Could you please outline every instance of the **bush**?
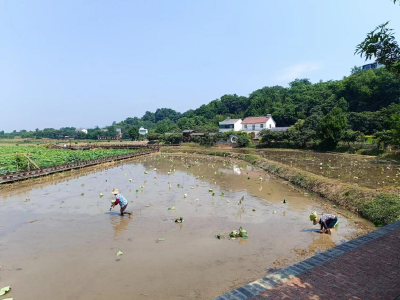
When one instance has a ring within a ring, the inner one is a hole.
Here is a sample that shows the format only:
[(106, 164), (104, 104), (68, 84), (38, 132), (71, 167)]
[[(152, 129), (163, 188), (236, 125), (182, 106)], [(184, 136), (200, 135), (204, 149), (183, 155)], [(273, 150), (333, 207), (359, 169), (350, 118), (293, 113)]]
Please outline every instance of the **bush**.
[(258, 157), (253, 155), (247, 154), (246, 154), (243, 159), (247, 162), (253, 164), (258, 160)]
[(400, 215), (400, 197), (395, 195), (387, 194), (381, 194), (375, 199), (363, 205), (361, 211), (363, 216), (374, 222), (375, 225), (378, 226), (386, 225), (391, 223), (397, 221)]
[(382, 155), (384, 152), (384, 150), (380, 149), (361, 149), (357, 151), (357, 154), (364, 155), (375, 156)]

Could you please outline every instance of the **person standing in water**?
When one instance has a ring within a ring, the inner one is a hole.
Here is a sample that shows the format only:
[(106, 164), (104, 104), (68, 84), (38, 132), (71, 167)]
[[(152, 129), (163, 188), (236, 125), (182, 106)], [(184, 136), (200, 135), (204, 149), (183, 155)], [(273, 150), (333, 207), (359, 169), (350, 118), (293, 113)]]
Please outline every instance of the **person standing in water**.
[(111, 201), (111, 206), (110, 210), (116, 206), (118, 203), (120, 206), (120, 213), (122, 217), (125, 213), (126, 214), (130, 215), (132, 213), (128, 212), (125, 212), (126, 209), (128, 205), (128, 202), (122, 194), (121, 195), (118, 189), (113, 189), (112, 195), (113, 193), (115, 197), (115, 199)]
[(338, 224), (338, 219), (335, 215), (329, 214), (323, 214), (322, 216), (318, 216), (317, 212), (315, 211), (310, 214), (310, 220), (313, 221), (313, 225), (320, 224), (320, 232), (323, 233), (327, 233), (331, 234), (331, 229), (333, 228), (337, 228)]

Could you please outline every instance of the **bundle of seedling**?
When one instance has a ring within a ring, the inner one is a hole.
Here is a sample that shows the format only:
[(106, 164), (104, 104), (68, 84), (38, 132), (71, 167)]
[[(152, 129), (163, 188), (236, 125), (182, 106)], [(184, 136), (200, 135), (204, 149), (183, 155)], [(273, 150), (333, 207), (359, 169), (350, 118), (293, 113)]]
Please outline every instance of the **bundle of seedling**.
[[(248, 238), (247, 231), (241, 227), (237, 230), (233, 230), (229, 235), (229, 239), (235, 239), (241, 237), (241, 238), (246, 239)], [(219, 233), (221, 234), (217, 234), (216, 237), (218, 239), (224, 239), (226, 238), (225, 234)]]

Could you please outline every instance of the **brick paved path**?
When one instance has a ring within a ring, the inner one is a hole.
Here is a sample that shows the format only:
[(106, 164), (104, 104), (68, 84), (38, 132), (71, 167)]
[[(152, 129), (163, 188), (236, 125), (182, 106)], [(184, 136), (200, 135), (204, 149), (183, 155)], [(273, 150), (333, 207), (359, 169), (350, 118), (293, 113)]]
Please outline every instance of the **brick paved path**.
[(229, 300), (248, 299), (252, 300), (279, 299), (357, 299), (361, 300), (376, 299), (393, 300), (400, 296), (400, 221), (379, 229), (366, 235), (348, 242), (289, 267), (270, 274), (263, 278), (216, 298), (215, 300)]

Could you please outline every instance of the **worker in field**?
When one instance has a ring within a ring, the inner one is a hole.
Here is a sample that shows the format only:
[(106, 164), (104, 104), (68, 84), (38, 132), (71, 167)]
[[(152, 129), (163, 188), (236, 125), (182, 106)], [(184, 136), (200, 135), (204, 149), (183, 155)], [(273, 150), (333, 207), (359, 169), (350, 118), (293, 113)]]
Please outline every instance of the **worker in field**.
[(310, 220), (314, 222), (313, 223), (315, 226), (317, 223), (320, 224), (320, 232), (323, 233), (327, 233), (331, 234), (331, 229), (339, 227), (338, 226), (338, 219), (335, 215), (329, 214), (323, 214), (322, 216), (318, 216), (317, 212), (315, 211), (310, 214)]
[(128, 205), (128, 202), (122, 194), (121, 195), (118, 189), (113, 189), (112, 193), (115, 197), (116, 198), (111, 201), (111, 206), (110, 210), (116, 206), (118, 203), (120, 206), (120, 213), (122, 217), (125, 214), (131, 215), (131, 212), (125, 211)]

